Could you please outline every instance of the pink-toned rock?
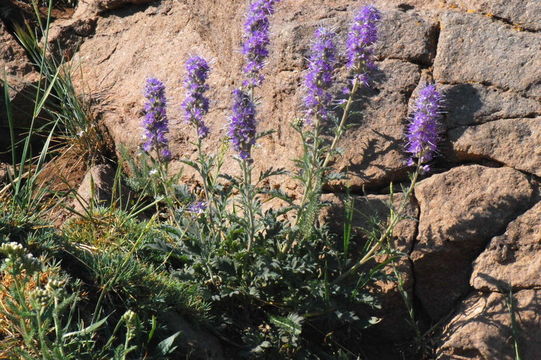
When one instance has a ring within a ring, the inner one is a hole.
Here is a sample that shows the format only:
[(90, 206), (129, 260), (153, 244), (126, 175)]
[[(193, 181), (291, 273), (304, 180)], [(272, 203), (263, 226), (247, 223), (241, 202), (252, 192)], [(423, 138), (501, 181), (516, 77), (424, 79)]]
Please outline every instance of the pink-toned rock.
[(539, 203), (508, 225), (505, 233), (492, 239), (488, 247), (476, 260), (470, 282), (475, 289), (486, 291), (503, 291), (507, 289), (524, 289), (541, 288), (541, 203)]
[(415, 195), (419, 203), (420, 211), (418, 237), (411, 256), (413, 262), (416, 281), (415, 293), (432, 319), (436, 321), (449, 312), (460, 297), (466, 294), (469, 288), (468, 282), (472, 269), (472, 263), (493, 236), (503, 232), (508, 223), (530, 206), (534, 192), (525, 175), (509, 168), (490, 168), (477, 165), (458, 167), (444, 173), (433, 176), (419, 183), (415, 189)]
[(396, 58), (417, 63), (427, 64), (431, 64), (434, 58), (436, 50), (437, 30), (437, 22), (431, 19), (432, 16), (426, 13), (407, 12), (396, 10), (388, 10), (383, 12), (379, 28), (380, 35), (379, 40), (375, 47), (375, 55), (381, 58)]
[(29, 82), (37, 80), (37, 74), (27, 57), (25, 51), (12, 35), (8, 31), (2, 21), (0, 21), (0, 80), (6, 80), (11, 87), (19, 89), (25, 86)]
[(497, 161), (513, 168), (541, 176), (541, 148), (537, 145), (541, 144), (541, 117), (536, 118), (498, 120), (472, 127), (462, 127), (454, 129), (448, 133), (451, 142), (454, 155), (458, 161), (483, 158)]
[[(522, 290), (513, 294), (511, 299), (508, 294), (494, 293), (485, 294), (480, 292), (474, 293), (464, 300), (458, 309), (457, 314), (445, 327), (441, 340), (442, 344), (437, 351), (437, 360), (443, 360), (473, 359), (478, 360), (513, 360), (517, 359), (513, 342), (517, 341), (519, 347), (520, 359), (529, 360), (539, 359), (541, 355), (541, 313), (540, 309), (541, 297), (541, 290)], [(515, 331), (513, 331), (510, 308), (511, 300), (513, 301), (513, 314), (516, 320)]]
[(541, 103), (537, 100), (525, 97), (511, 91), (503, 91), (495, 87), (486, 86), (479, 84), (471, 84), (446, 85), (442, 85), (438, 88), (444, 93), (445, 99), (445, 115), (444, 120), (446, 129), (452, 129), (463, 126), (477, 125), (496, 120), (516, 118), (523, 118), (537, 116), (541, 116)]
[(457, 6), (466, 11), (477, 11), (490, 16), (495, 16), (520, 27), (537, 31), (541, 29), (541, 2), (534, 0), (520, 0), (516, 1), (500, 0), (447, 0), (449, 4)]
[(434, 75), (437, 82), (454, 84), (470, 82), (493, 85), (505, 90), (512, 90), (537, 99), (541, 98), (541, 59), (538, 55), (541, 51), (541, 38), (538, 34), (518, 31), (502, 22), (494, 21), (483, 15), (448, 12), (441, 15), (441, 30), (436, 57), (434, 63)]
[(5, 80), (9, 87), (8, 91), (12, 109), (13, 122), (16, 128), (20, 128), (28, 125), (32, 116), (34, 105), (32, 100), (35, 96), (35, 91), (32, 84), (39, 79), (39, 75), (35, 70), (22, 47), (8, 31), (6, 27), (0, 19), (0, 123), (0, 130), (3, 134), (0, 138), (0, 147), (3, 150), (10, 146), (7, 113), (3, 94), (4, 90), (3, 83)]
[[(231, 101), (230, 92), (241, 83), (242, 56), (239, 52), (246, 1), (234, 0), (229, 7), (218, 6), (212, 2), (156, 2), (135, 11), (129, 8), (107, 11), (107, 17), (98, 17), (91, 37), (84, 38), (75, 61), (82, 64), (84, 77), (80, 83), (102, 98), (103, 117), (116, 143), (136, 150), (140, 141), (140, 124), (143, 99), (141, 90), (147, 77), (154, 76), (165, 81), (170, 104), (171, 136), (173, 155), (172, 170), (181, 166), (177, 159), (195, 156), (194, 131), (182, 121), (180, 106), (184, 93), (180, 83), (184, 75), (183, 62), (189, 55), (200, 54), (213, 62), (210, 80), (211, 111), (207, 120), (213, 132), (204, 147), (206, 151), (215, 152), (225, 136)], [(336, 161), (335, 168), (351, 172), (350, 181), (332, 184), (331, 188), (342, 188), (346, 185), (359, 189), (363, 186), (381, 186), (395, 176), (404, 177), (403, 133), (409, 95), (418, 83), (420, 68), (408, 61), (429, 63), (435, 51), (435, 22), (423, 13), (399, 11), (389, 5), (382, 10), (387, 23), (382, 26), (382, 38), (377, 51), (380, 61), (374, 89), (363, 92), (358, 108), (363, 114), (353, 116), (351, 121), (359, 127), (350, 130), (340, 145), (344, 150), (344, 157)], [(261, 140), (254, 151), (256, 168), (261, 169), (275, 163), (290, 169), (294, 166), (290, 160), (299, 156), (301, 149), (298, 136), (289, 123), (302, 115), (303, 77), (313, 32), (319, 25), (334, 27), (343, 38), (358, 5), (345, 0), (328, 1), (323, 4), (304, 0), (280, 2), (272, 22), (271, 52), (266, 71), (267, 81), (256, 95), (262, 99), (259, 111), (259, 130), (272, 130), (276, 132)], [(238, 171), (236, 162), (227, 157), (224, 170), (231, 173)], [(345, 81), (345, 74), (342, 70), (342, 84), (336, 88), (337, 95)], [(194, 174), (186, 168), (184, 181)], [(281, 185), (284, 179), (274, 179), (276, 185)]]

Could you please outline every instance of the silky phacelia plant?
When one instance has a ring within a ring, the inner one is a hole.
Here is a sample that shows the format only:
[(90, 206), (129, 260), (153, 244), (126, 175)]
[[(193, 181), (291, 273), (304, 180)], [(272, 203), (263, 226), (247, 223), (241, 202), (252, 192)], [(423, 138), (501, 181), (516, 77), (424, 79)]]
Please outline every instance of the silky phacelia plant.
[(196, 127), (198, 136), (201, 140), (209, 135), (209, 129), (204, 122), (203, 117), (209, 112), (209, 100), (204, 94), (210, 87), (206, 84), (209, 74), (210, 68), (207, 62), (203, 57), (195, 56), (190, 58), (186, 61), (185, 66), (188, 75), (184, 81), (184, 86), (186, 90), (186, 97), (182, 104), (185, 115), (185, 120)]
[(381, 18), (380, 11), (373, 6), (369, 5), (361, 8), (354, 17), (354, 20), (349, 32), (346, 44), (348, 61), (346, 66), (355, 73), (358, 80), (367, 86), (370, 84), (369, 71), (373, 70), (377, 68), (374, 62), (373, 55), (373, 50), (372, 45), (378, 40), (377, 27), (378, 23)]
[(275, 10), (275, 4), (281, 0), (256, 0), (250, 5), (244, 26), (244, 42), (242, 48), (242, 52), (245, 57), (246, 64), (243, 70), (247, 77), (243, 84), (248, 87), (254, 87), (259, 86), (263, 82), (264, 78), (261, 72), (264, 66), (265, 61), (269, 54), (268, 46), (270, 42), (269, 36), (270, 28), (270, 23), (269, 16), (273, 14)]
[(337, 61), (337, 51), (335, 41), (335, 34), (331, 31), (323, 27), (316, 29), (315, 36), (315, 40), (311, 49), (311, 55), (309, 59), (309, 67), (305, 78), (306, 94), (304, 101), (306, 112), (306, 123), (311, 124), (313, 120), (320, 121), (327, 119), (330, 114), (329, 109), (333, 98), (330, 90), (335, 80), (334, 73)]
[[(407, 138), (408, 142), (406, 150), (412, 157), (409, 162), (411, 166), (416, 163), (425, 164), (433, 159), (436, 152), (439, 139), (441, 109), (443, 97), (437, 90), (435, 84), (429, 84), (420, 91), (415, 103), (413, 115), (407, 130)], [(428, 165), (423, 165), (423, 171), (429, 171)]]
[(159, 80), (155, 78), (148, 78), (144, 90), (144, 95), (147, 100), (144, 106), (144, 112), (145, 114), (143, 122), (144, 132), (144, 138), (145, 142), (142, 145), (143, 150), (149, 153), (155, 151), (161, 160), (167, 161), (171, 158), (171, 154), (167, 137), (169, 131), (167, 115), (166, 111), (167, 103), (164, 84)]
[(242, 90), (236, 88), (233, 92), (233, 106), (232, 111), (233, 113), (230, 119), (228, 135), (234, 149), (239, 155), (241, 159), (246, 160), (251, 158), (251, 147), (255, 145), (256, 135), (256, 110), (255, 105), (248, 94)]

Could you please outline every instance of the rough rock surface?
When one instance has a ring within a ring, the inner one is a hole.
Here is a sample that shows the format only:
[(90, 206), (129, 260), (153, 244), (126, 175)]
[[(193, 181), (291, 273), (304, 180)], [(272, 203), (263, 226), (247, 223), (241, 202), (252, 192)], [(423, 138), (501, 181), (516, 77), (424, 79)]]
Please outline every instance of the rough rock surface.
[[(227, 8), (213, 6), (206, 2), (197, 7), (183, 2), (159, 2), (143, 8), (108, 11), (106, 17), (97, 17), (94, 35), (84, 40), (77, 55), (77, 62), (87, 69), (82, 80), (86, 87), (107, 98), (106, 106), (116, 108), (115, 112), (105, 111), (103, 116), (116, 142), (136, 150), (139, 143), (141, 109), (143, 100), (141, 92), (146, 77), (155, 76), (165, 81), (171, 106), (169, 114), (172, 124), (173, 155), (175, 159), (185, 156), (193, 156), (195, 149), (191, 144), (194, 132), (182, 121), (179, 106), (184, 94), (180, 84), (184, 73), (182, 62), (191, 54), (198, 53), (212, 60), (211, 88), (210, 95), (213, 101), (208, 119), (212, 133), (207, 145), (210, 149), (223, 138), (229, 114), (230, 93), (239, 83), (242, 58), (238, 52), (245, 2), (237, 0)], [(365, 185), (380, 186), (397, 174), (404, 174), (404, 160), (402, 139), (407, 113), (409, 96), (419, 81), (420, 68), (415, 63), (429, 64), (435, 53), (436, 22), (429, 16), (423, 17), (417, 13), (400, 11), (395, 9), (384, 10), (384, 16), (390, 23), (382, 28), (382, 40), (377, 50), (380, 68), (376, 78), (374, 89), (363, 91), (358, 107), (364, 114), (351, 119), (358, 127), (349, 132), (341, 144), (345, 151), (344, 157), (337, 162), (336, 168), (352, 171), (348, 185), (359, 188)], [(272, 129), (277, 132), (263, 140), (254, 151), (255, 163), (279, 163), (291, 169), (291, 160), (300, 154), (298, 135), (289, 126), (292, 120), (302, 115), (302, 79), (313, 31), (318, 26), (324, 25), (334, 27), (344, 36), (355, 5), (348, 1), (334, 1), (324, 6), (308, 1), (285, 1), (280, 3), (273, 21), (272, 49), (267, 68), (269, 75), (258, 96), (262, 96), (259, 120), (260, 131)], [(72, 22), (96, 17), (77, 11)], [(236, 162), (228, 161), (224, 167), (231, 172), (237, 171)]]
[(541, 149), (539, 145), (541, 141), (541, 117), (531, 119), (527, 118), (521, 119), (506, 119), (498, 120), (476, 126), (456, 128), (448, 133), (455, 155), (459, 161), (463, 160), (484, 158), (494, 160), (507, 166), (533, 174), (541, 177)]
[(519, 172), (508, 168), (490, 168), (477, 165), (458, 167), (442, 174), (435, 175), (423, 181), (416, 186), (415, 195), (419, 203), (420, 213), (417, 242), (411, 255), (413, 262), (416, 281), (415, 293), (432, 319), (436, 321), (449, 312), (460, 297), (466, 294), (469, 288), (468, 283), (472, 268), (472, 263), (492, 237), (502, 232), (510, 221), (528, 208), (534, 194), (533, 190), (526, 177)]
[(503, 91), (493, 86), (486, 86), (479, 84), (464, 83), (466, 84), (446, 85), (442, 85), (440, 88), (445, 95), (446, 113), (444, 120), (446, 129), (450, 130), (463, 126), (480, 125), (494, 120), (520, 118), (528, 118), (541, 115), (541, 103), (537, 100), (519, 95), (515, 92), (509, 91)]
[(6, 27), (0, 20), (0, 80), (6, 80), (14, 89), (19, 89), (23, 87), (25, 83), (33, 81), (37, 79), (37, 75), (34, 70), (33, 66), (27, 58), (24, 50), (17, 42), (15, 38), (8, 32)]
[[(28, 99), (33, 97), (34, 92), (32, 86), (33, 82), (37, 81), (39, 76), (30, 62), (27, 58), (24, 50), (12, 35), (8, 31), (5, 25), (0, 20), (0, 94), (1, 98), (0, 105), (0, 132), (8, 133), (7, 113), (4, 99), (4, 91), (3, 82), (5, 81), (9, 86), (9, 92), (12, 109), (12, 115), (16, 127), (20, 127), (23, 124), (28, 123), (28, 119), (34, 107)], [(0, 139), (1, 152), (9, 146), (9, 138), (3, 135)]]
[(489, 16), (494, 16), (502, 19), (518, 27), (522, 27), (526, 29), (537, 30), (541, 30), (541, 23), (539, 20), (541, 12), (541, 2), (534, 0), (519, 0), (515, 1), (501, 0), (448, 0), (449, 4), (457, 6), (464, 10), (470, 11), (472, 10), (480, 12)]
[[(516, 360), (514, 342), (517, 341), (521, 358), (531, 360), (538, 359), (541, 352), (541, 314), (538, 309), (541, 301), (541, 290), (520, 290), (513, 294), (511, 299), (508, 294), (494, 293), (474, 293), (463, 302), (457, 310), (457, 314), (448, 324), (444, 330), (442, 338), (444, 342), (437, 351), (437, 359), (445, 360), (468, 359), (490, 360), (494, 359), (503, 360)], [(510, 304), (513, 304), (513, 314), (516, 319), (514, 334), (511, 319)]]
[(502, 89), (515, 91), (530, 97), (541, 98), (541, 59), (538, 55), (541, 51), (541, 38), (538, 34), (519, 31), (502, 22), (474, 14), (448, 12), (441, 15), (441, 31), (439, 39), (437, 53), (434, 64), (434, 77), (437, 82), (454, 84), (470, 82), (493, 85)]
[(470, 283), (476, 289), (484, 291), (499, 291), (541, 288), (541, 247), (541, 203), (539, 203), (508, 225), (506, 232), (502, 235), (494, 237), (485, 251), (475, 261)]

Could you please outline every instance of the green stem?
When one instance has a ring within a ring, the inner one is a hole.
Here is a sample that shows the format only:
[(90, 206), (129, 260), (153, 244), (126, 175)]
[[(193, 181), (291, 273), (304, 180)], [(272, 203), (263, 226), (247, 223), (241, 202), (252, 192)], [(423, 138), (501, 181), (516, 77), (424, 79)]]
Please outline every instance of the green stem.
[[(350, 94), (346, 103), (341, 120), (335, 132), (335, 135), (332, 142), (322, 163), (320, 163), (321, 148), (320, 143), (320, 123), (318, 118), (315, 125), (312, 153), (311, 157), (312, 163), (308, 171), (307, 181), (304, 190), (296, 219), (294, 221), (293, 227), (299, 223), (303, 216), (303, 211), (309, 197), (313, 191), (317, 189), (318, 184), (321, 184), (326, 171), (326, 168), (339, 141), (344, 132), (344, 129), (350, 114), (351, 108), (354, 101), (354, 97), (360, 86), (359, 80), (355, 76)], [(282, 250), (283, 253), (289, 251), (295, 239), (295, 235), (289, 236), (285, 245)], [(318, 179), (314, 179), (314, 175), (318, 177)]]
[(400, 215), (404, 212), (412, 194), (418, 179), (421, 168), (421, 164), (422, 154), (420, 154), (417, 164), (416, 170), (414, 171), (410, 185), (404, 194), (401, 204), (397, 212), (391, 212), (391, 218), (388, 225), (376, 243), (364, 256), (345, 272), (343, 273), (332, 282), (335, 284), (339, 283), (346, 278), (355, 273), (365, 264), (372, 259), (375, 254), (380, 248), (383, 243), (391, 236), (396, 225), (402, 219)]
[(358, 90), (360, 85), (357, 77), (355, 77), (351, 91), (345, 106), (343, 114), (341, 120), (337, 129), (335, 133), (335, 136), (328, 151), (322, 166), (323, 170), (326, 168), (339, 141), (341, 137), (344, 132), (344, 128), (348, 120), (352, 105), (354, 101), (354, 96)]
[(243, 159), (241, 162), (241, 167), (243, 171), (243, 179), (242, 194), (244, 198), (244, 211), (247, 212), (248, 218), (248, 233), (247, 250), (248, 252), (252, 249), (253, 242), (255, 235), (255, 224), (253, 204), (254, 195), (252, 190), (251, 179), (251, 166), (249, 162), (250, 160)]
[(205, 199), (206, 204), (210, 211), (213, 200), (210, 195), (210, 178), (209, 174), (207, 161), (204, 154), (202, 150), (202, 139), (196, 134), (198, 136), (198, 140), (197, 145), (198, 151), (199, 173), (202, 179), (202, 183)]

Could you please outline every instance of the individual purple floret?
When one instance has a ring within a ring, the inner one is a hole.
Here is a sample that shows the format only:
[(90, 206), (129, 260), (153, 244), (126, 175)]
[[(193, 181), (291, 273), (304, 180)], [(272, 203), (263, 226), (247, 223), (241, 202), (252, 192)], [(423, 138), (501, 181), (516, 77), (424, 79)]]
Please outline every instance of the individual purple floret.
[(240, 158), (245, 160), (251, 158), (251, 147), (255, 145), (256, 135), (256, 118), (255, 120), (256, 110), (255, 105), (247, 94), (243, 90), (237, 89), (233, 91), (234, 102), (232, 110), (233, 114), (230, 120), (228, 135), (235, 151), (239, 154)]
[(182, 104), (182, 108), (184, 109), (186, 122), (190, 123), (196, 127), (199, 138), (204, 139), (209, 134), (209, 129), (203, 121), (203, 117), (208, 113), (209, 107), (209, 99), (203, 94), (210, 88), (206, 83), (210, 69), (208, 63), (202, 57), (194, 56), (186, 61), (185, 66), (188, 75), (184, 81), (184, 86), (186, 90), (186, 97)]
[(359, 10), (354, 18), (353, 24), (350, 29), (346, 43), (348, 60), (347, 67), (351, 70), (355, 72), (357, 79), (367, 86), (370, 84), (369, 71), (373, 70), (377, 68), (374, 62), (372, 45), (377, 41), (377, 25), (381, 17), (381, 13), (373, 6), (369, 5), (363, 7)]
[(188, 207), (188, 211), (195, 214), (200, 214), (204, 212), (207, 208), (207, 203), (204, 201), (198, 201), (191, 203)]
[(155, 78), (148, 78), (144, 90), (144, 95), (147, 100), (144, 106), (144, 111), (145, 115), (143, 120), (144, 136), (145, 141), (142, 145), (143, 150), (149, 153), (154, 150), (162, 160), (169, 160), (171, 156), (167, 135), (169, 131), (166, 111), (167, 101), (165, 95), (165, 87), (162, 82)]
[(316, 30), (315, 35), (315, 40), (311, 50), (311, 55), (309, 61), (309, 67), (308, 72), (305, 78), (305, 85), (307, 89), (307, 93), (305, 97), (306, 121), (309, 125), (314, 119), (323, 120), (329, 118), (329, 108), (333, 99), (330, 89), (334, 81), (334, 72), (337, 60), (337, 52), (334, 40), (335, 34), (327, 29), (322, 27)]
[[(442, 96), (436, 89), (435, 85), (429, 84), (420, 91), (414, 107), (414, 112), (407, 131), (407, 136), (408, 144), (405, 150), (413, 156), (409, 163), (411, 165), (415, 164), (414, 159), (420, 160), (421, 165), (432, 160), (437, 150), (437, 146), (439, 139), (440, 124)], [(425, 171), (429, 170), (428, 166), (424, 166)]]
[(269, 15), (273, 15), (275, 4), (281, 0), (256, 0), (250, 4), (249, 8), (244, 26), (244, 41), (242, 51), (246, 60), (244, 71), (248, 78), (244, 82), (244, 86), (253, 87), (261, 85), (264, 78), (260, 71), (264, 68), (264, 63), (269, 54), (268, 47), (270, 41), (269, 37), (270, 27)]

